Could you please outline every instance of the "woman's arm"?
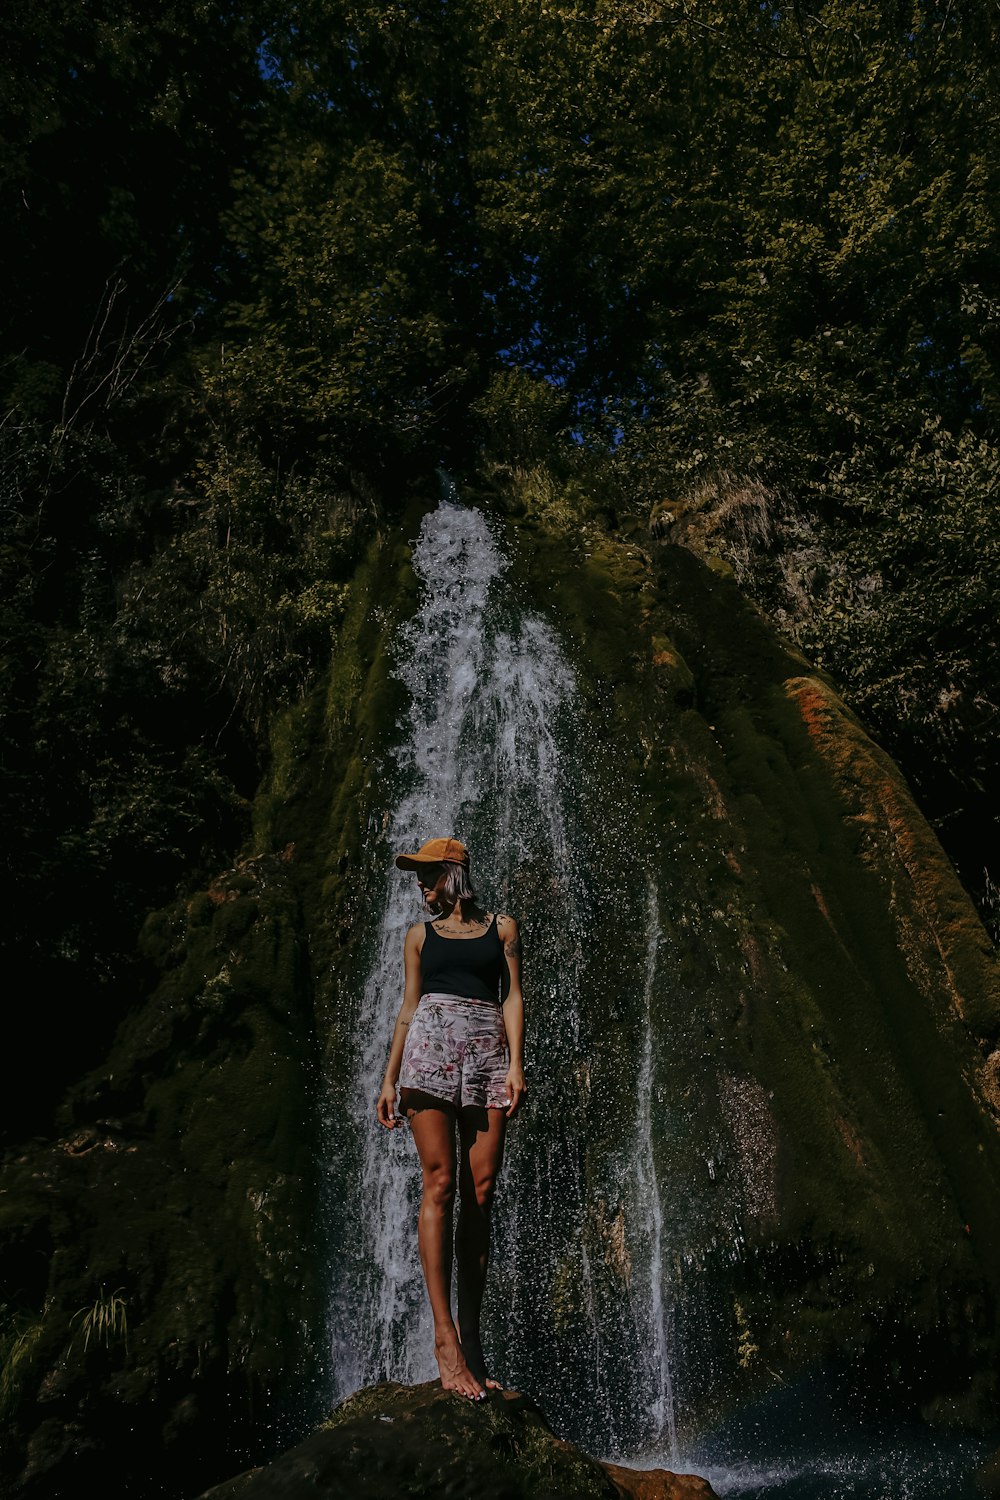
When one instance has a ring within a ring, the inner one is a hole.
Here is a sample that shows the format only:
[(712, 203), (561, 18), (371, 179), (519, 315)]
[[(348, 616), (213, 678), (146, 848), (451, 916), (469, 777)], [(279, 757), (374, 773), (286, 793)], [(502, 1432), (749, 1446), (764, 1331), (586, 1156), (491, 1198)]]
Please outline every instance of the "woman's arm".
[(418, 1005), (421, 989), (420, 956), (424, 931), (423, 924), (417, 923), (407, 931), (404, 946), (404, 998), (394, 1028), (382, 1086), (377, 1103), (376, 1110), (379, 1121), (389, 1129), (404, 1122), (395, 1113), (395, 1095), (407, 1030)]
[(506, 1081), (508, 1100), (507, 1114), (508, 1119), (516, 1112), (526, 1091), (523, 1067), (524, 1025), (524, 1009), (521, 976), (521, 944), (518, 925), (514, 918), (504, 915), (497, 918), (498, 932), (503, 943), (509, 983), (503, 1005), (503, 1015), (510, 1057), (510, 1064)]

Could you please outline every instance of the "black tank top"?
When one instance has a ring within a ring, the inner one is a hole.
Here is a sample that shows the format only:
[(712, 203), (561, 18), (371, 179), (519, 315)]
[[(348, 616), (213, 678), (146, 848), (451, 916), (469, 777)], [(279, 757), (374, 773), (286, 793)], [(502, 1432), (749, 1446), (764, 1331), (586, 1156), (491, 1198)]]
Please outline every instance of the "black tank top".
[(421, 967), (422, 993), (441, 993), (500, 1003), (506, 974), (502, 943), (494, 914), (487, 931), (476, 938), (447, 938), (437, 932), (431, 921), (425, 922), (425, 938), (420, 957)]

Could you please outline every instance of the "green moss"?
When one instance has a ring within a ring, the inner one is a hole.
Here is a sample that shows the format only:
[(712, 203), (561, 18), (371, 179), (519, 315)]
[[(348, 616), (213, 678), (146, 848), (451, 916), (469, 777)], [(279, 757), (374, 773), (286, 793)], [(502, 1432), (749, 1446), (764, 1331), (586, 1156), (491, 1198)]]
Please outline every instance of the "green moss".
[[(302, 1337), (302, 1329), (321, 1327), (314, 1241), (316, 1148), (308, 1079), (316, 1047), (299, 904), (287, 856), (247, 859), (194, 899), (148, 921), (145, 936), (148, 954), (166, 966), (158, 988), (121, 1029), (106, 1065), (75, 1090), (63, 1115), (64, 1137), (30, 1155), (21, 1181), (4, 1174), (15, 1218), (0, 1228), (10, 1256), (14, 1233), (28, 1233), (52, 1245), (31, 1382), (20, 1384), (15, 1434), (44, 1390), (49, 1413), (86, 1408), (94, 1440), (116, 1450), (123, 1474), (142, 1474), (175, 1422), (217, 1428), (220, 1458), (227, 1442), (247, 1442), (246, 1430), (260, 1408), (271, 1415), (252, 1440), (262, 1446), (284, 1409), (301, 1413), (301, 1384), (326, 1353)], [(117, 1301), (127, 1316), (127, 1338), (78, 1338), (80, 1312)], [(46, 1460), (55, 1475), (74, 1461), (73, 1424), (53, 1423)]]
[[(959, 885), (899, 777), (830, 690), (743, 600), (734, 584), (677, 547), (651, 554), (609, 531), (599, 504), (535, 469), (506, 496), (516, 582), (562, 630), (581, 694), (585, 832), (609, 883), (628, 890), (638, 863), (656, 876), (664, 970), (651, 996), (661, 1088), (671, 1104), (653, 1123), (657, 1171), (668, 1199), (675, 1302), (696, 1340), (685, 1361), (688, 1404), (705, 1414), (845, 1349), (891, 1373), (911, 1359), (910, 1395), (930, 1412), (982, 1410), (995, 1368), (1000, 1238), (1000, 1149), (980, 1077), (982, 1053), (1000, 1037), (997, 961)], [(146, 920), (141, 947), (160, 980), (122, 1027), (106, 1066), (76, 1089), (63, 1116), (63, 1137), (6, 1167), (0, 1233), (10, 1255), (46, 1268), (20, 1313), (7, 1390), (12, 1412), (41, 1412), (35, 1398), (104, 1412), (104, 1441), (151, 1451), (190, 1419), (244, 1443), (260, 1408), (301, 1407), (302, 1372), (321, 1363), (312, 1080), (317, 1066), (335, 1065), (343, 1042), (343, 998), (362, 978), (371, 934), (355, 918), (381, 891), (383, 872), (360, 857), (389, 800), (382, 772), (403, 703), (391, 670), (392, 639), (417, 599), (408, 543), (426, 506), (416, 501), (398, 531), (376, 538), (350, 584), (329, 675), (271, 726), (271, 762), (254, 810), (252, 851), (207, 887)], [(598, 1290), (620, 1297), (622, 1203), (608, 1200), (608, 1165), (621, 1150), (621, 1120), (635, 1118), (634, 1068), (645, 1020), (638, 1007), (647, 938), (640, 922), (625, 934), (594, 929), (584, 1023), (591, 1039), (587, 1082), (561, 1080), (585, 1120), (589, 1212), (580, 1229)], [(72, 1315), (119, 1288), (128, 1308), (129, 1346), (73, 1347)], [(555, 1319), (572, 1325), (580, 1285), (570, 1256), (549, 1288)], [(635, 829), (634, 847), (609, 847), (605, 808)], [(551, 1481), (552, 1449), (540, 1445), (536, 1493)], [(721, 1176), (713, 1197), (697, 1189), (710, 1158)], [(73, 1437), (65, 1424), (57, 1465), (72, 1463)], [(528, 1427), (515, 1438), (523, 1463), (534, 1464)]]
[(6, 1422), (18, 1409), (37, 1374), (39, 1348), (44, 1330), (44, 1319), (31, 1311), (3, 1308), (0, 1326), (0, 1419)]
[(240, 1476), (235, 1488), (221, 1487), (202, 1500), (223, 1500), (228, 1495), (270, 1496), (281, 1492), (305, 1471), (318, 1495), (352, 1494), (370, 1500), (398, 1493), (421, 1500), (447, 1495), (495, 1500), (615, 1500), (619, 1493), (604, 1466), (554, 1436), (531, 1401), (513, 1392), (478, 1404), (442, 1391), (437, 1382), (411, 1388), (388, 1382), (362, 1390), (341, 1405), (306, 1442), (255, 1476)]
[[(938, 1348), (938, 1364), (921, 1354), (913, 1385), (958, 1382), (963, 1360), (997, 1362), (994, 1343), (940, 1329), (940, 1306), (923, 1288), (943, 1285), (946, 1304), (984, 1294), (995, 1312), (1000, 1288), (1000, 1142), (978, 1074), (983, 1045), (992, 1046), (1000, 1016), (997, 962), (970, 904), (897, 772), (843, 707), (821, 673), (803, 677), (804, 662), (741, 597), (727, 569), (712, 569), (675, 546), (645, 557), (629, 542), (568, 536), (531, 509), (530, 537), (521, 521), (520, 569), (567, 636), (582, 692), (595, 721), (594, 741), (616, 747), (591, 770), (596, 801), (617, 796), (613, 780), (629, 765), (644, 849), (660, 848), (658, 882), (672, 966), (670, 990), (655, 997), (676, 1104), (660, 1145), (662, 1182), (685, 1161), (696, 1171), (721, 1147), (740, 1216), (740, 1255), (721, 1261), (710, 1245), (732, 1235), (732, 1219), (707, 1207), (688, 1215), (689, 1188), (681, 1181), (670, 1230), (692, 1260), (676, 1294), (694, 1306), (703, 1294), (738, 1302), (766, 1361), (738, 1361), (739, 1329), (729, 1332), (730, 1375), (698, 1398), (708, 1402), (763, 1379), (763, 1363), (786, 1371), (855, 1345), (881, 1360), (892, 1338)], [(598, 1054), (590, 1068), (604, 1104), (590, 1111), (591, 1151), (598, 1164), (615, 1139), (615, 1123), (635, 1110), (627, 1086)], [(720, 1124), (720, 1097), (739, 1099), (755, 1088), (761, 1139), (741, 1146), (737, 1114)], [(632, 1015), (628, 998), (615, 999), (615, 966), (595, 956), (590, 980), (606, 1014)], [(768, 1189), (748, 1198), (738, 1165), (741, 1150), (755, 1152)], [(629, 971), (619, 944), (617, 974)]]
[(417, 596), (407, 539), (417, 531), (427, 504), (419, 502), (411, 508), (397, 533), (375, 545), (352, 591), (352, 605), (342, 628), (339, 648), (328, 678), (311, 705), (307, 739), (296, 752), (310, 765), (310, 774), (298, 799), (283, 805), (278, 837), (295, 842), (297, 883), (305, 924), (310, 936), (310, 959), (317, 1029), (331, 1062), (341, 1039), (341, 994), (357, 981), (364, 962), (359, 947), (365, 936), (353, 919), (353, 909), (373, 878), (380, 890), (381, 872), (370, 872), (362, 858), (362, 841), (373, 819), (380, 822), (386, 802), (381, 770), (404, 705), (404, 691), (392, 675), (391, 649), (399, 621), (413, 613)]

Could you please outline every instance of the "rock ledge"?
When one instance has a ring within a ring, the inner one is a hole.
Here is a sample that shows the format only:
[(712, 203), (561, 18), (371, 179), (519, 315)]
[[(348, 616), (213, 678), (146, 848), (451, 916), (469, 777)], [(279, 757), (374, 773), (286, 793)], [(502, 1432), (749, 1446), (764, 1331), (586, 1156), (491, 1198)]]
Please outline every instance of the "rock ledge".
[(387, 1382), (360, 1391), (340, 1405), (304, 1442), (264, 1467), (244, 1473), (209, 1490), (200, 1500), (340, 1500), (439, 1500), (594, 1500), (711, 1500), (715, 1493), (705, 1481), (693, 1475), (675, 1475), (663, 1469), (643, 1471), (597, 1462), (554, 1434), (531, 1399), (516, 1392), (495, 1393), (478, 1405), (444, 1392), (436, 1381), (413, 1387)]

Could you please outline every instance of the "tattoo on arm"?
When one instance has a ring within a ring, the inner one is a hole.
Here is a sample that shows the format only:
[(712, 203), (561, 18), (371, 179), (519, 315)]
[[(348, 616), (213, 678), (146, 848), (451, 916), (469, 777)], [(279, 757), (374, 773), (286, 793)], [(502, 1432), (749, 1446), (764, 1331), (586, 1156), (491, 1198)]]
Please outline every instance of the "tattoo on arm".
[[(503, 937), (504, 952), (507, 957), (520, 959), (522, 955), (522, 947), (519, 933), (516, 926), (512, 935)], [(498, 914), (497, 922), (505, 924), (513, 923), (513, 919), (505, 914)]]

